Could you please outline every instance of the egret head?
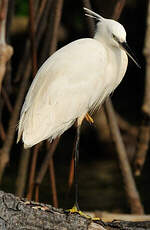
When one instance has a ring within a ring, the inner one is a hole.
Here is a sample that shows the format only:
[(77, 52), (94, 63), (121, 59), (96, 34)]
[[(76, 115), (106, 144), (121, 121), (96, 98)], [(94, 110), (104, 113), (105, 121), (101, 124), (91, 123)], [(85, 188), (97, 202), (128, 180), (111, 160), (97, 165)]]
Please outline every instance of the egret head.
[(98, 14), (86, 8), (84, 8), (84, 9), (86, 13), (85, 15), (96, 19), (98, 21), (97, 25), (97, 29), (94, 37), (98, 40), (100, 40), (106, 43), (111, 46), (119, 48), (124, 50), (127, 54), (134, 62), (138, 67), (140, 67), (136, 60), (136, 58), (134, 54), (131, 51), (126, 41), (126, 32), (123, 26), (115, 20), (109, 19), (104, 18)]
[(119, 48), (121, 43), (126, 43), (126, 32), (124, 28), (121, 24), (116, 21), (109, 19), (103, 19), (103, 21), (97, 23), (97, 31), (99, 34), (99, 36), (102, 36), (105, 41), (111, 45)]

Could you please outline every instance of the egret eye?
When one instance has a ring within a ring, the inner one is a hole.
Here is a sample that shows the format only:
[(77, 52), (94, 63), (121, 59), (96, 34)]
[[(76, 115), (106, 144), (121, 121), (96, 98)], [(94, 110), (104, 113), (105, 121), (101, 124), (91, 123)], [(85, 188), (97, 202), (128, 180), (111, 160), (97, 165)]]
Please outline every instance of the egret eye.
[(113, 34), (112, 33), (112, 38), (113, 36), (114, 40), (118, 41), (117, 37)]

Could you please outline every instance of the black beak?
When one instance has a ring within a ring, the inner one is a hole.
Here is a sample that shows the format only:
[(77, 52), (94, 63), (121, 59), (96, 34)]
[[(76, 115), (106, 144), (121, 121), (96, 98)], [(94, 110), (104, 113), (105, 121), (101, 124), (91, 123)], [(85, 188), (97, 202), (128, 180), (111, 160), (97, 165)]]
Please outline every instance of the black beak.
[(121, 47), (133, 61), (140, 69), (141, 67), (138, 63), (137, 58), (135, 56), (126, 42), (122, 42), (124, 43), (119, 43)]

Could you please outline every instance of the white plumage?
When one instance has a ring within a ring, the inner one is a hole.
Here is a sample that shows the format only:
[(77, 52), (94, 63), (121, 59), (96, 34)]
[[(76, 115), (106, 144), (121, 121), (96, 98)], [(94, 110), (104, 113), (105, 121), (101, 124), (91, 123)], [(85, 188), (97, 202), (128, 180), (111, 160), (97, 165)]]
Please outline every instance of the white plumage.
[[(103, 18), (99, 16), (95, 35), (93, 39), (88, 38), (76, 40), (55, 52), (42, 66), (35, 77), (28, 92), (23, 106), (21, 111), (18, 134), (18, 140), (22, 137), (25, 148), (30, 147), (46, 139), (54, 139), (72, 126), (76, 119), (86, 114), (88, 111), (93, 110), (102, 103), (107, 96), (116, 88), (121, 81), (126, 71), (128, 60), (126, 53), (122, 48), (121, 44), (126, 43), (126, 32), (122, 25), (115, 21)], [(86, 9), (90, 15), (94, 15), (94, 13)]]

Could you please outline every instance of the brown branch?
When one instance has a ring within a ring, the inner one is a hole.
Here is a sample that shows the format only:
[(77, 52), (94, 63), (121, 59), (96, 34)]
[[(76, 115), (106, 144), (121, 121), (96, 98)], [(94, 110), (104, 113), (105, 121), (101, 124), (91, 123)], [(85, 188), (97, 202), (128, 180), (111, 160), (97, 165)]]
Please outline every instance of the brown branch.
[[(72, 153), (72, 156), (70, 164), (70, 168), (68, 182), (68, 192), (70, 192), (73, 182), (74, 178), (74, 156)], [(73, 152), (74, 154), (74, 150), (73, 148)]]
[(117, 151), (120, 164), (120, 166), (122, 173), (125, 186), (125, 188), (128, 200), (131, 208), (131, 212), (135, 214), (143, 214), (144, 212), (144, 210), (140, 200), (139, 194), (137, 190), (136, 185), (134, 180), (129, 162), (126, 151), (118, 126), (116, 119), (114, 110), (110, 100), (108, 98), (105, 104), (106, 108), (106, 112), (108, 119), (109, 124), (111, 133), (112, 133), (112, 137), (116, 146)]
[(11, 112), (13, 111), (13, 107), (12, 106), (8, 95), (5, 89), (3, 87), (1, 90), (2, 95), (6, 105), (7, 105), (8, 111)]
[[(31, 169), (30, 179), (28, 191), (28, 196), (27, 194), (28, 199), (31, 199), (32, 197), (32, 195), (34, 187), (34, 183), (35, 169), (36, 164), (37, 156), (39, 150), (39, 146), (36, 148), (35, 149), (33, 155), (33, 157)], [(39, 190), (39, 185), (36, 184), (35, 190), (36, 194), (36, 199), (37, 201), (38, 197), (37, 195)], [(57, 196), (55, 190), (56, 192), (56, 187), (55, 189), (52, 183), (52, 190), (53, 194), (55, 193), (54, 197), (56, 198)], [(56, 19), (56, 22), (54, 18), (54, 29), (55, 27), (54, 31), (56, 32), (55, 30), (57, 27), (56, 26), (58, 22)], [(40, 10), (43, 9), (43, 3), (40, 8)], [(56, 36), (54, 40), (57, 42)], [(56, 50), (56, 47), (50, 47), (53, 49), (55, 48)], [(57, 10), (57, 5), (58, 5), (60, 4), (56, 4), (56, 8)], [(59, 16), (58, 15), (57, 13), (55, 17)], [(58, 6), (59, 10), (61, 10), (61, 6), (60, 9)], [(56, 34), (54, 33), (53, 35), (55, 36)], [(52, 175), (54, 175), (54, 170), (53, 173)], [(59, 15), (61, 15), (60, 13), (59, 11)], [(51, 1), (50, 4), (48, 5), (51, 5)], [(53, 169), (52, 167), (51, 172)], [(55, 178), (52, 179), (55, 180)], [(45, 3), (46, 5), (46, 0)], [(53, 27), (52, 30), (53, 32)], [(47, 35), (46, 37), (48, 37)], [(56, 200), (55, 198), (54, 200)]]
[(13, 49), (10, 45), (4, 44), (0, 44), (0, 90), (1, 92), (2, 83), (6, 70), (6, 65), (9, 60), (11, 57), (13, 53)]
[[(29, 0), (29, 19), (30, 37), (32, 62), (32, 71), (33, 79), (35, 76), (38, 68), (37, 63), (37, 54), (35, 38), (35, 23), (34, 14), (37, 10), (37, 14), (38, 14), (38, 10), (35, 8), (38, 8), (38, 2), (36, 7), (33, 6), (33, 0)], [(28, 195), (27, 195), (29, 200), (33, 199), (32, 198), (33, 186), (35, 184), (33, 184), (35, 172), (37, 159), (38, 153), (40, 146), (41, 145), (38, 145), (34, 147), (33, 155), (32, 160), (30, 172), (29, 179), (28, 191)], [(44, 10), (45, 5), (42, 4), (42, 10)], [(41, 12), (41, 8), (40, 7), (39, 13)], [(23, 169), (24, 168), (20, 169), (22, 171)], [(24, 158), (23, 154), (22, 157)], [(24, 170), (26, 171), (25, 167)], [(25, 179), (25, 178), (26, 177), (22, 178)], [(29, 157), (28, 160), (29, 162)], [(46, 2), (45, 3), (46, 5)], [(31, 150), (30, 151), (31, 153)], [(27, 168), (27, 165), (26, 166)]]
[[(56, 207), (58, 206), (57, 194), (56, 191), (55, 180), (55, 176), (53, 164), (53, 160), (52, 158), (55, 150), (59, 141), (59, 138), (57, 138), (50, 146), (49, 144), (46, 146), (50, 147), (50, 149), (47, 154), (42, 165), (39, 173), (35, 181), (36, 184), (36, 188), (39, 189), (39, 185), (40, 185), (47, 170), (49, 164), (50, 170), (51, 180), (52, 184), (52, 188), (53, 200)], [(54, 2), (53, 16), (52, 23), (53, 21), (52, 26), (51, 31), (50, 29), (51, 34), (47, 33), (46, 40), (48, 40), (49, 36), (50, 35), (51, 35), (50, 48), (49, 54), (51, 55), (52, 53), (56, 51), (57, 46), (58, 34), (58, 30), (61, 18), (62, 13), (63, 1), (64, 0), (58, 0)], [(45, 45), (43, 50), (44, 52), (47, 45), (47, 42), (45, 42)]]
[(133, 125), (131, 124), (117, 113), (116, 112), (117, 121), (120, 128), (122, 130), (135, 137), (137, 137), (138, 133), (138, 126)]
[(33, 191), (34, 187), (34, 183), (35, 173), (37, 158), (40, 146), (40, 144), (39, 144), (34, 147), (32, 160), (30, 172), (29, 179), (28, 189), (27, 198), (29, 200), (33, 199), (32, 198)]
[[(51, 1), (49, 0), (48, 0), (45, 2), (44, 0), (45, 6), (42, 6), (42, 8), (40, 8), (40, 11), (35, 20), (35, 24), (36, 38), (36, 47), (38, 47), (38, 44), (41, 37), (41, 33), (42, 35), (44, 31), (46, 26), (47, 19), (48, 13), (50, 9), (51, 5)], [(26, 66), (29, 61), (30, 53), (30, 43), (29, 39), (28, 39), (25, 46), (24, 53), (24, 54), (20, 63), (16, 76), (14, 81), (17, 82), (19, 81), (22, 76), (24, 72), (24, 66)]]
[(115, 6), (112, 17), (114, 20), (118, 20), (125, 5), (126, 1), (127, 0), (118, 0)]
[(47, 153), (43, 162), (40, 169), (38, 174), (35, 180), (35, 183), (40, 185), (45, 175), (49, 165), (50, 160), (54, 153), (56, 148), (59, 141), (59, 138), (57, 138), (52, 142), (51, 147)]
[[(58, 201), (56, 187), (55, 177), (54, 166), (53, 157), (51, 157), (49, 164), (49, 170), (51, 182), (52, 191), (53, 199), (53, 206), (56, 208), (58, 208)], [(48, 142), (48, 149), (50, 147)]]
[[(40, 3), (39, 12), (38, 13), (40, 16), (41, 18), (42, 13), (45, 8), (47, 1), (47, 0), (42, 0)], [(53, 0), (48, 0), (50, 1), (51, 1)], [(36, 11), (36, 13), (37, 13), (37, 12)]]
[(1, 34), (0, 39), (0, 43), (5, 43), (5, 35), (6, 27), (5, 29), (6, 22), (7, 12), (8, 4), (8, 0), (1, 0), (0, 7), (0, 36)]
[(0, 134), (2, 141), (5, 141), (6, 137), (6, 134), (3, 126), (1, 122), (0, 124)]
[(2, 0), (0, 6), (0, 92), (1, 90), (2, 83), (6, 70), (6, 65), (9, 60), (11, 57), (13, 53), (13, 48), (9, 45), (7, 45), (5, 40), (6, 34), (5, 36), (6, 27), (5, 29), (6, 25), (7, 12), (8, 4), (8, 0)]
[[(9, 157), (11, 147), (13, 143), (17, 123), (20, 110), (28, 84), (29, 79), (31, 71), (31, 65), (30, 60), (28, 57), (27, 61), (26, 63), (26, 58), (24, 59), (23, 57), (23, 59), (25, 62), (21, 62), (19, 66), (17, 74), (20, 79), (19, 73), (20, 75), (21, 73), (22, 79), (16, 101), (12, 115), (10, 120), (9, 123), (7, 134), (7, 137), (0, 151), (0, 183), (6, 166), (9, 161)], [(43, 13), (43, 18), (41, 22), (39, 16), (37, 22), (43, 23), (41, 27), (40, 25), (38, 29), (38, 25), (37, 23), (38, 33), (36, 37), (36, 43), (37, 47), (38, 47), (40, 40), (44, 32), (45, 27), (49, 8), (49, 4), (48, 3), (46, 9)], [(29, 47), (26, 54), (29, 58)], [(29, 43), (26, 44), (28, 44), (27, 47), (28, 47)]]
[(52, 14), (53, 12), (53, 17), (54, 17), (53, 21), (54, 25), (51, 31), (52, 35), (52, 39), (50, 43), (50, 55), (55, 52), (57, 48), (58, 32), (60, 22), (62, 13), (63, 1), (64, 0), (55, 0), (54, 4), (54, 8)]
[(150, 135), (150, 0), (148, 2), (147, 22), (147, 27), (145, 39), (145, 44), (143, 53), (144, 53), (146, 61), (146, 67), (145, 86), (144, 99), (143, 104), (141, 109), (142, 111), (143, 116), (143, 120), (139, 130), (138, 143), (137, 148), (136, 157), (134, 165), (135, 171), (135, 175), (140, 175), (141, 171), (143, 167), (148, 149), (149, 145)]
[[(102, 105), (100, 110), (95, 114), (94, 119), (98, 133), (101, 141), (102, 140), (104, 142), (110, 142), (110, 133), (107, 121), (105, 114), (105, 112)], [(133, 144), (131, 140), (131, 143), (133, 147), (136, 145), (136, 140), (138, 133), (138, 126), (131, 124), (116, 112), (117, 123), (118, 123), (120, 130), (124, 132), (124, 136), (129, 137), (127, 136), (132, 137), (133, 142)], [(135, 149), (134, 152), (135, 154)]]
[(44, 63), (44, 62), (50, 55), (50, 46), (53, 35), (52, 32), (54, 29), (53, 30), (54, 24), (54, 19), (55, 21), (53, 14), (51, 13), (54, 9), (52, 8), (54, 8), (52, 3), (53, 3), (55, 2), (51, 0), (51, 10), (49, 11), (47, 23), (46, 27), (46, 31), (45, 35), (43, 39), (43, 43), (42, 50), (40, 55), (39, 60), (40, 65)]
[(13, 143), (15, 133), (16, 129), (17, 121), (18, 121), (18, 117), (20, 110), (20, 108), (22, 104), (24, 97), (25, 92), (28, 84), (28, 81), (30, 74), (31, 69), (30, 62), (26, 67), (23, 78), (21, 83), (20, 88), (14, 109), (10, 120), (9, 123), (7, 134), (7, 137), (0, 151), (0, 181), (1, 183), (3, 173), (6, 166), (9, 161), (9, 155), (11, 147)]
[[(93, 20), (89, 17), (84, 18), (86, 19), (89, 32), (90, 36), (93, 37), (94, 36), (95, 26), (94, 20)], [(83, 4), (83, 6), (89, 9), (93, 8), (91, 6), (90, 0), (82, 0)]]
[[(37, 145), (34, 149), (32, 161), (31, 165), (30, 176), (29, 184), (28, 188), (28, 192), (27, 196), (30, 201), (32, 199), (32, 195), (34, 187), (35, 172), (37, 160), (38, 150), (39, 152), (40, 145)], [(39, 198), (39, 185), (36, 185), (35, 188), (35, 200), (37, 201)], [(42, 1), (39, 9), (39, 13), (41, 13), (44, 9), (44, 8), (46, 5), (46, 1)], [(34, 74), (35, 74), (37, 70), (37, 66), (35, 66), (36, 62), (35, 63), (34, 58), (38, 59), (36, 57), (36, 53), (33, 53), (33, 59), (34, 71), (35, 69)], [(34, 33), (34, 31), (32, 31), (34, 27), (34, 23), (32, 20), (31, 24), (32, 24), (31, 32)], [(50, 1), (49, 6), (51, 6), (52, 1)], [(34, 37), (34, 34), (32, 34), (32, 38), (31, 39), (35, 38)], [(33, 18), (32, 13), (32, 12), (30, 12), (30, 14)], [(35, 40), (31, 40), (32, 43), (34, 43), (34, 41)], [(32, 9), (33, 5), (30, 10), (30, 11), (34, 10)], [(30, 1), (30, 5), (32, 5), (31, 0)], [(36, 52), (34, 51), (36, 50), (32, 51), (32, 52)], [(32, 45), (35, 46), (34, 44)], [(52, 188), (53, 190), (53, 185)], [(35, 50), (35, 47), (34, 48)]]
[(31, 153), (30, 149), (26, 149), (28, 150), (23, 150), (20, 157), (19, 166), (18, 172), (16, 180), (16, 190), (15, 194), (20, 197), (23, 197), (25, 194), (24, 193), (26, 182), (27, 176), (27, 172), (29, 163), (30, 153)]
[[(26, 173), (28, 166), (29, 161), (29, 157), (31, 153), (31, 150), (24, 150), (22, 154), (21, 155), (19, 166), (18, 175), (17, 175), (16, 194), (20, 196), (21, 196), (24, 194), (24, 190), (26, 181)], [(32, 160), (30, 173), (29, 178), (28, 192), (27, 196), (30, 201), (32, 197), (33, 188), (34, 184), (34, 179), (36, 164), (37, 156), (39, 148), (38, 144), (34, 149), (33, 154)], [(46, 1), (42, 1), (42, 2), (39, 9), (38, 8), (38, 2), (40, 1), (36, 1), (35, 9), (34, 10), (36, 11), (36, 15), (38, 15), (38, 19), (35, 18), (36, 23), (37, 23), (41, 20), (38, 20), (41, 18), (45, 8), (46, 8)], [(42, 31), (39, 30), (39, 32), (37, 36), (37, 44), (39, 43), (40, 37), (44, 30), (42, 29)], [(34, 68), (36, 71), (37, 67), (36, 62), (33, 61)], [(42, 28), (46, 28), (45, 27), (45, 20), (42, 20), (43, 23)], [(47, 17), (47, 13), (45, 13), (45, 17)], [(24, 164), (22, 167), (22, 162), (24, 162)], [(49, 5), (47, 8), (49, 9)], [(35, 52), (35, 54), (33, 56), (37, 54)], [(35, 57), (37, 60), (36, 56)], [(33, 42), (35, 42), (34, 40)], [(35, 44), (34, 46), (36, 46)], [(32, 16), (33, 18), (33, 15)], [(34, 25), (33, 26), (34, 28)]]
[(38, 202), (39, 202), (39, 185), (36, 185), (35, 188), (35, 201)]
[(35, 42), (35, 30), (34, 15), (35, 10), (34, 9), (33, 4), (33, 0), (29, 0), (29, 24), (30, 34), (31, 48), (32, 58), (32, 62), (33, 78), (36, 74), (37, 70), (37, 52)]

